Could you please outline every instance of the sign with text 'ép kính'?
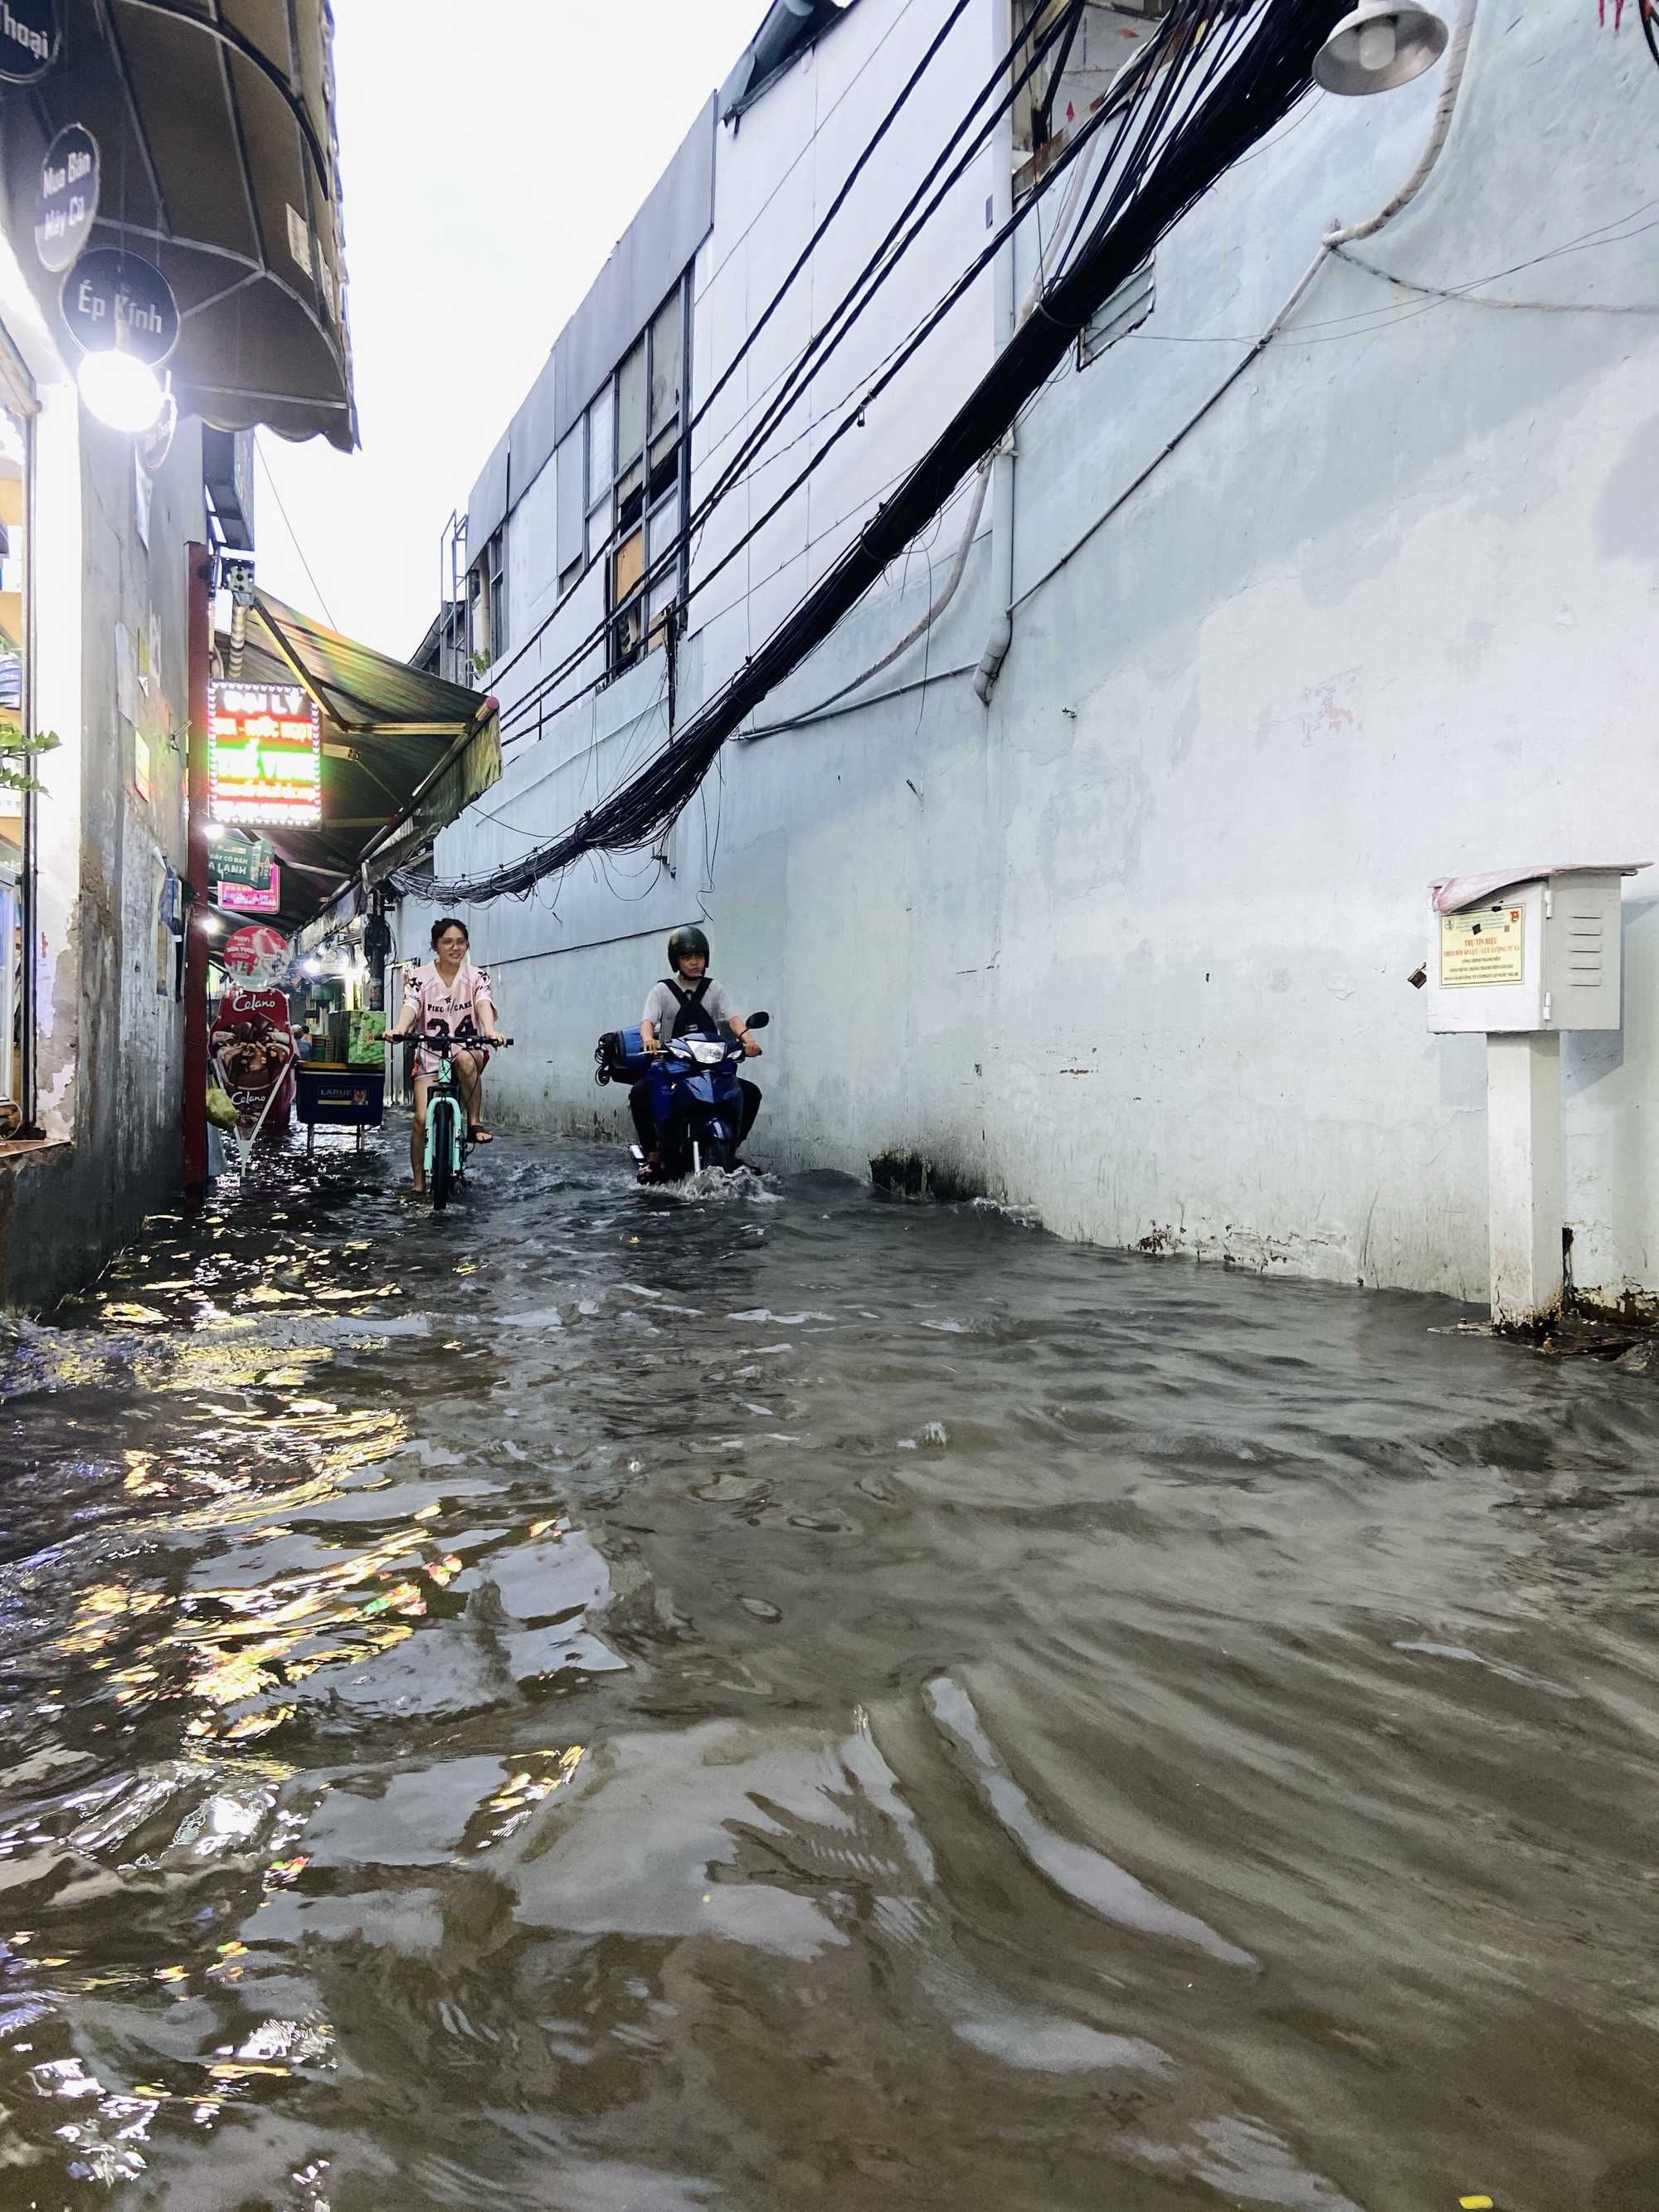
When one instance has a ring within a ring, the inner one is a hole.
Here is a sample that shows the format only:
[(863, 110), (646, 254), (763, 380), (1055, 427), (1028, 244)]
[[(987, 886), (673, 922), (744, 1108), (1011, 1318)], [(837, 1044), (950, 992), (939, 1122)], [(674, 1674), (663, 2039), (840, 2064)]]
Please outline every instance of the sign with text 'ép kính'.
[(317, 708), (302, 688), (223, 681), (210, 685), (210, 805), (212, 819), (234, 824), (307, 826), (321, 822), (320, 728)]

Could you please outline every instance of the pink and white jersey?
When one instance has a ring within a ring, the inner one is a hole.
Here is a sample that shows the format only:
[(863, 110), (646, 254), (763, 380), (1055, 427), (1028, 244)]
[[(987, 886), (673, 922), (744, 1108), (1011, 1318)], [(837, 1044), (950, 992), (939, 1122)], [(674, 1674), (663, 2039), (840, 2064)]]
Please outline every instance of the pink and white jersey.
[[(428, 1021), (436, 1018), (447, 1023), (452, 1035), (468, 1021), (476, 1029), (483, 1029), (478, 1002), (491, 1000), (488, 974), (465, 960), (449, 985), (446, 987), (434, 963), (421, 966), (406, 980), (405, 1006), (413, 1006), (417, 1014), (416, 1032), (424, 1041)], [(421, 1054), (421, 1072), (430, 1075), (437, 1073), (439, 1055), (423, 1041)]]

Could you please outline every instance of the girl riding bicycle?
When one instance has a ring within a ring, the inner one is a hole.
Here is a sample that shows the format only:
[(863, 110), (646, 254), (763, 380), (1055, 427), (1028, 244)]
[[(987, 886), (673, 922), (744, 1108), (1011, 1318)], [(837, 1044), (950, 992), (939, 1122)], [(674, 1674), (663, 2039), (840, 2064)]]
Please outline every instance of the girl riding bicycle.
[[(407, 981), (404, 1006), (391, 1035), (398, 1037), (416, 1031), (424, 1039), (430, 1021), (443, 1021), (451, 1036), (468, 1027), (480, 1032), (486, 1040), (501, 1042), (487, 975), (470, 963), (468, 928), (459, 918), (445, 917), (434, 923), (431, 933), (432, 962), (416, 969)], [(460, 1090), (472, 1144), (487, 1144), (493, 1139), (483, 1125), (483, 1072), (490, 1054), (482, 1046), (451, 1048), (450, 1065)], [(423, 1041), (420, 1049), (410, 1149), (415, 1194), (425, 1194), (424, 1157), (427, 1102), (431, 1080), (438, 1073), (441, 1054)]]

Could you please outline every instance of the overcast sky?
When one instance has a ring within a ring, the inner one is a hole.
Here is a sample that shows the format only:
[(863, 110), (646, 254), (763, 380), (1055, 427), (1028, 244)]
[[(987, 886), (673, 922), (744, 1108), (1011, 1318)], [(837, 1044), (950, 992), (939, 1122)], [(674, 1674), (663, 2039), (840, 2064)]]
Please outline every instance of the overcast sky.
[(767, 0), (334, 0), (338, 112), (349, 313), (362, 450), (347, 459), (319, 441), (295, 447), (261, 430), (255, 507), (258, 574), (265, 588), (366, 642), (404, 658), (414, 650), (437, 607), (440, 533), (538, 372), (552, 343), (688, 128), (764, 16)]

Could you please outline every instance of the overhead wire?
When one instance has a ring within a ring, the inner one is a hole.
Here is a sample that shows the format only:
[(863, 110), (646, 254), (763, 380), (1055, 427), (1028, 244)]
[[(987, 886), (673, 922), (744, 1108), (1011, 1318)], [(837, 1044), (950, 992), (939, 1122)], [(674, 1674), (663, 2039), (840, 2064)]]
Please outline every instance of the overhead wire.
[[(1034, 41), (1023, 64), (1017, 58), (1029, 34), (1021, 32), (988, 79), (852, 283), (790, 368), (789, 374), (691, 519), (693, 524), (720, 502), (746, 459), (787, 412), (813, 375), (831, 358), (867, 306), (983, 149), (999, 121), (1014, 104), (1060, 38), (1068, 18), (1080, 12), (1087, 0), (1070, 0), (1067, 8)], [(974, 118), (994, 92), (997, 102), (962, 146)]]
[[(957, 0), (945, 20), (859, 153), (830, 205), (809, 240), (750, 327), (740, 347), (688, 422), (686, 434), (689, 437), (702, 423), (709, 409), (787, 295), (845, 203), (863, 171), (971, 1)], [(557, 608), (502, 665), (498, 676), (514, 667), (557, 615)], [(963, 119), (969, 119), (985, 95), (983, 90)], [(790, 374), (793, 362), (779, 374), (781, 377)], [(747, 236), (753, 220), (739, 235)]]
[[(793, 404), (808, 373), (827, 362), (879, 289), (891, 278), (901, 261), (973, 158), (978, 155), (996, 123), (1030, 78), (1055, 41), (1066, 18), (1064, 14), (1036, 40), (1024, 64), (1015, 70), (1015, 59), (1030, 33), (1020, 32), (962, 116), (942, 149), (881, 241), (808, 345), (767, 390), (775, 392), (763, 411), (763, 421), (745, 432), (738, 454), (724, 466), (714, 489), (686, 519), (687, 531), (696, 529), (740, 480), (744, 463)], [(898, 235), (984, 103), (1000, 84), (1004, 88), (992, 113), (985, 117), (951, 173), (922, 214), (901, 239)], [(607, 622), (601, 620), (568, 654), (557, 670), (538, 680), (538, 696), (545, 696), (545, 686), (575, 665), (604, 639)], [(495, 672), (497, 680), (518, 665), (562, 611), (556, 607)], [(799, 258), (761, 313), (760, 323), (768, 320), (804, 264)], [(981, 258), (981, 267), (992, 258), (1008, 232), (1004, 228)], [(695, 429), (720, 387), (717, 384), (688, 428)], [(884, 131), (909, 89), (908, 86), (877, 128)], [(852, 176), (837, 196), (831, 215), (844, 204)], [(854, 177), (872, 147), (868, 144), (854, 163)], [(1074, 143), (1061, 160), (1068, 162), (1077, 150)], [(1071, 0), (1072, 8), (1081, 8), (1087, 0)], [(1023, 210), (1014, 218), (1015, 224), (1024, 218)]]
[(643, 770), (544, 848), (487, 873), (448, 881), (404, 871), (391, 878), (400, 891), (464, 904), (520, 895), (587, 852), (647, 844), (687, 805), (743, 720), (826, 636), (949, 500), (964, 475), (996, 442), (1069, 349), (1076, 332), (1233, 161), (1283, 118), (1310, 88), (1312, 62), (1329, 27), (1330, 0), (1264, 0), (1222, 10), (1211, 0), (1176, 0), (1137, 64), (1113, 160), (1105, 164), (1091, 201), (1104, 200), (1092, 228), (1073, 249), (1029, 321), (1014, 335), (896, 491), (757, 652), (681, 726)]
[(264, 466), (265, 479), (278, 507), (295, 553), (317, 598), (319, 605), (331, 627), (337, 631), (338, 626), (311, 568), (284, 504), (267, 455), (256, 437), (252, 447)]
[[(685, 604), (698, 597), (770, 524), (823, 463), (843, 436), (859, 426), (866, 409), (882, 395), (969, 289), (1037, 205), (1039, 192), (1050, 189), (1115, 117), (1121, 120), (1135, 88), (1125, 80), (1078, 132), (1045, 175), (1037, 191), (1015, 210), (900, 344), (890, 352), (873, 380), (861, 385), (859, 407), (847, 413), (809, 460), (766, 509), (690, 584)], [(604, 622), (591, 630), (507, 711), (502, 719), (503, 732), (538, 708), (604, 641)], [(896, 255), (856, 310), (861, 317), (878, 289), (890, 277), (898, 263)], [(608, 678), (603, 670), (562, 703), (568, 703)], [(689, 519), (689, 528), (702, 526), (713, 496)], [(914, 241), (922, 225), (918, 222), (901, 242), (901, 254)], [(843, 296), (845, 303), (869, 272), (873, 262)], [(1128, 66), (1131, 73), (1138, 71), (1139, 59)]]
[(811, 259), (876, 151), (973, 0), (957, 0), (860, 153), (822, 217), (759, 316), (751, 322), (743, 340), (689, 421), (688, 432), (695, 431), (744, 361)]

